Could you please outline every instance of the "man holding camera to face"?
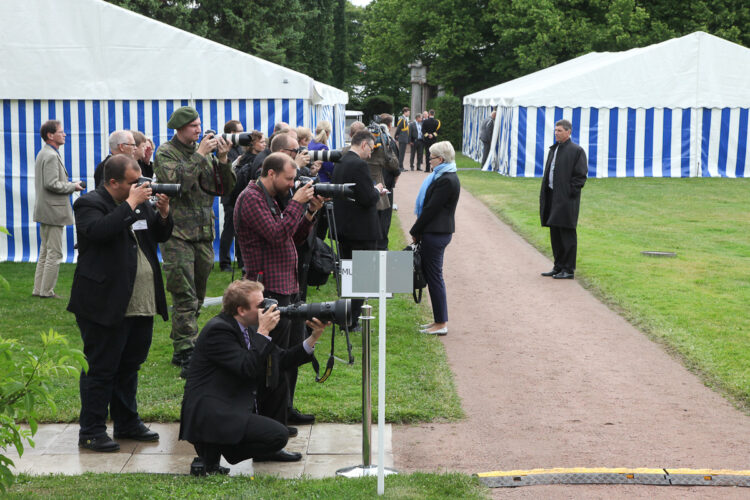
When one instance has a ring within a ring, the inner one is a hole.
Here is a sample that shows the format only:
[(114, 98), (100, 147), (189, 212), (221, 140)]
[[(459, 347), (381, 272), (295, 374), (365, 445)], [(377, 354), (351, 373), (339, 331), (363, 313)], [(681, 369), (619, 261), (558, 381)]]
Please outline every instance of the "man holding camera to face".
[(176, 131), (174, 137), (159, 147), (155, 155), (154, 172), (160, 182), (177, 184), (181, 185), (181, 194), (172, 201), (172, 208), (175, 225), (172, 237), (161, 246), (168, 291), (172, 294), (173, 307), (171, 336), (174, 350), (172, 363), (182, 367), (181, 376), (185, 375), (198, 331), (197, 320), (205, 295), (208, 278), (214, 262), (213, 242), (215, 235), (214, 230), (213, 207), (214, 197), (230, 192), (236, 180), (227, 156), (231, 145), (221, 137), (209, 133), (198, 143), (201, 133), (201, 121), (197, 111), (187, 105), (174, 111), (166, 126)]
[[(287, 306), (296, 300), (300, 290), (297, 271), (298, 257), (296, 246), (306, 239), (312, 228), (316, 214), (323, 204), (323, 198), (314, 195), (314, 189), (311, 183), (300, 186), (282, 210), (283, 204), (294, 184), (297, 173), (297, 166), (289, 155), (279, 152), (269, 155), (263, 162), (260, 179), (250, 183), (237, 199), (234, 215), (235, 227), (244, 261), (245, 278), (262, 282), (266, 290), (266, 295), (278, 301), (279, 306)], [(287, 403), (290, 399), (285, 385), (284, 391), (260, 389), (258, 395), (258, 410), (261, 415), (271, 417), (286, 426), (288, 415)], [(283, 349), (290, 348), (290, 320), (283, 318), (269, 335), (275, 344)], [(289, 428), (290, 436), (296, 435), (296, 429)], [(277, 400), (284, 400), (284, 405), (277, 404)]]
[[(168, 196), (157, 193), (156, 209), (148, 202), (153, 193), (149, 183), (138, 183), (141, 172), (136, 160), (129, 156), (120, 154), (111, 157), (104, 172), (102, 185), (79, 198), (74, 204), (79, 256), (75, 271), (68, 310), (76, 315), (89, 370), (80, 374), (81, 411), (80, 416), (79, 446), (99, 452), (115, 452), (120, 446), (106, 434), (106, 420), (108, 412), (114, 423), (114, 437), (144, 441), (156, 441), (160, 437), (144, 425), (138, 416), (136, 400), (138, 370), (147, 357), (152, 337), (154, 315), (158, 314), (168, 321), (167, 306), (157, 252), (156, 243), (169, 240), (173, 226)], [(135, 221), (144, 221), (146, 229), (134, 232)]]
[[(314, 347), (327, 325), (316, 318), (306, 321), (313, 332), (304, 342), (288, 349), (281, 348), (268, 336), (280, 320), (280, 313), (275, 305), (265, 306), (262, 283), (246, 280), (239, 280), (230, 284), (223, 296), (221, 313), (206, 324), (197, 340), (192, 360), (188, 371), (181, 413), (179, 438), (193, 443), (198, 455), (191, 467), (191, 474), (198, 475), (216, 473), (227, 474), (230, 470), (219, 466), (221, 455), (232, 465), (252, 457), (256, 461), (299, 461), (302, 454), (283, 450), (289, 438), (287, 427), (275, 420), (256, 413), (261, 401), (256, 401), (256, 392), (286, 384), (279, 371), (311, 361)], [(286, 409), (286, 402), (279, 400), (280, 410)]]

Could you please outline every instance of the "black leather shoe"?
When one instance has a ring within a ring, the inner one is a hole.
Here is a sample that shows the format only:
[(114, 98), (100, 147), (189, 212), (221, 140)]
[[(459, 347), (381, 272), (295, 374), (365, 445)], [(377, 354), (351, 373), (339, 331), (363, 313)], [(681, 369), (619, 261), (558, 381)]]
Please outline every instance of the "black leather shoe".
[(315, 420), (315, 416), (311, 414), (303, 414), (299, 412), (296, 408), (292, 408), (288, 410), (287, 417), (287, 422), (293, 424), (312, 424)]
[(284, 449), (279, 451), (271, 454), (258, 456), (253, 458), (253, 462), (265, 462), (269, 461), (284, 462), (293, 462), (300, 461), (302, 457), (302, 454), (298, 452), (290, 452)]
[(171, 362), (174, 365), (180, 367), (182, 366), (185, 359), (189, 360), (192, 355), (193, 349), (187, 349), (182, 351), (174, 352), (173, 354)]
[(553, 269), (547, 272), (542, 272), (541, 275), (547, 277), (551, 277), (559, 273), (562, 270), (555, 268), (553, 268)]
[(289, 437), (296, 437), (298, 434), (298, 429), (295, 427), (288, 426), (287, 429), (288, 429)]
[(227, 475), (230, 471), (230, 469), (226, 467), (221, 466), (217, 463), (212, 465), (206, 466), (206, 473), (210, 475), (216, 474)]
[(569, 273), (566, 271), (561, 271), (553, 276), (553, 279), (574, 279), (574, 273)]
[(154, 442), (159, 440), (159, 434), (156, 432), (151, 430), (141, 423), (139, 427), (135, 430), (131, 432), (115, 432), (114, 435), (115, 439), (128, 439), (145, 442)]
[(119, 444), (112, 440), (107, 434), (102, 436), (89, 438), (80, 438), (78, 443), (79, 447), (98, 452), (116, 452), (120, 450)]

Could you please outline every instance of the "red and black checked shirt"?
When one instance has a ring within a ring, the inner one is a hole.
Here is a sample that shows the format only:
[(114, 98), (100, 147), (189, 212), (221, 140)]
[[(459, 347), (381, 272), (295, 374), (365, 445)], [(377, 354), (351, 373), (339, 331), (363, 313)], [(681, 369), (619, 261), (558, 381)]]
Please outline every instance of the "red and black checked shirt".
[(305, 240), (313, 224), (304, 216), (305, 206), (292, 199), (282, 213), (277, 203), (273, 200), (277, 213), (272, 215), (262, 188), (252, 181), (239, 196), (235, 205), (234, 214), (235, 231), (238, 239), (244, 264), (246, 277), (254, 281), (259, 273), (263, 272), (263, 283), (266, 290), (283, 295), (292, 295), (299, 291), (297, 272), (298, 257), (295, 245)]

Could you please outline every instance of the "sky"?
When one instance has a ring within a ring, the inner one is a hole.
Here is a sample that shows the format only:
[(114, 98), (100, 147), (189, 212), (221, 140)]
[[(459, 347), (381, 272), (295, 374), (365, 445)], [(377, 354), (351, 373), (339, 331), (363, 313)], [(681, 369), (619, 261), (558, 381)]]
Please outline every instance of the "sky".
[(372, 0), (349, 0), (351, 3), (357, 6), (365, 6), (369, 4)]

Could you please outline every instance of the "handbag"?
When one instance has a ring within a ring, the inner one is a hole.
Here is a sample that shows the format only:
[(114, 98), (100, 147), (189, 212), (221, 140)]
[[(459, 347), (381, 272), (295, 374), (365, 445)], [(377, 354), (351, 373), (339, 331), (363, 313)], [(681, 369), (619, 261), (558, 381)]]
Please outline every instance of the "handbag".
[(421, 244), (418, 242), (407, 246), (404, 250), (413, 252), (413, 297), (416, 303), (420, 303), (422, 298), (422, 290), (427, 284), (422, 267), (421, 248)]

